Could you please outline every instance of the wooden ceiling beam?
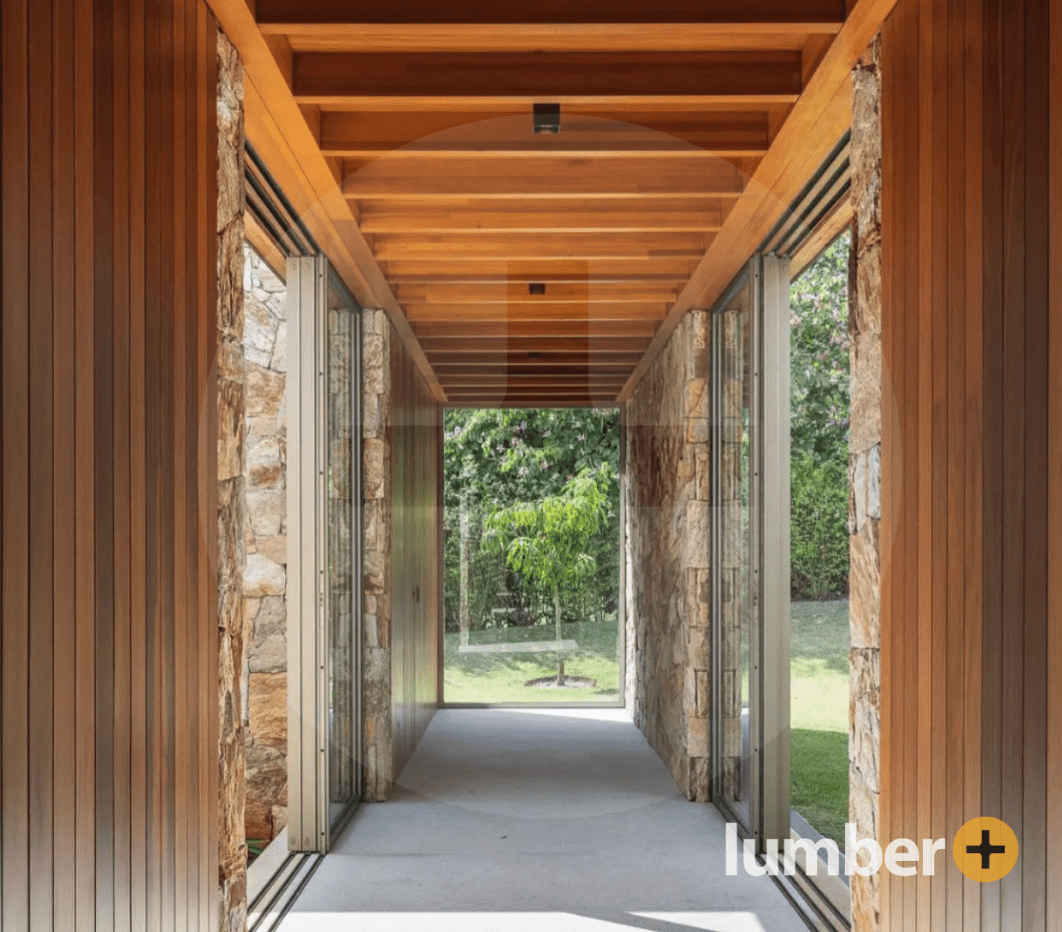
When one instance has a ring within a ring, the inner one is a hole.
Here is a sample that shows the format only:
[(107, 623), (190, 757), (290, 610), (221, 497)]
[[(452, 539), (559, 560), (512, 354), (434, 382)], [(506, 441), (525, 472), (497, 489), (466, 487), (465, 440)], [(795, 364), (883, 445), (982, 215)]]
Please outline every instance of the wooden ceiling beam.
[(342, 24), (332, 29), (283, 23), (265, 25), (268, 35), (285, 39), (293, 52), (372, 52), (387, 53), (430, 52), (572, 52), (659, 51), (663, 48), (674, 52), (735, 51), (743, 50), (802, 51), (810, 39), (834, 36), (841, 23), (795, 23), (785, 24), (650, 23), (646, 24), (526, 24), (510, 25), (488, 24), (408, 24), (404, 25)]
[(591, 396), (564, 398), (549, 396), (529, 396), (505, 397), (489, 396), (468, 397), (452, 403), (447, 403), (446, 407), (471, 409), (482, 408), (609, 408), (619, 407), (619, 403), (610, 392), (604, 398)]
[(525, 259), (573, 258), (592, 259), (622, 259), (633, 256), (674, 256), (699, 259), (711, 243), (713, 234), (707, 233), (570, 233), (552, 235), (483, 232), (447, 235), (437, 234), (402, 235), (398, 234), (382, 234), (372, 238), (375, 256), (382, 261), (404, 258), (452, 256)]
[(665, 302), (599, 303), (580, 305), (574, 302), (566, 304), (533, 304), (519, 305), (497, 304), (406, 304), (407, 317), (412, 323), (434, 321), (465, 322), (511, 322), (569, 320), (593, 322), (604, 321), (644, 320), (657, 321), (663, 319), (667, 306)]
[(567, 0), (508, 0), (504, 3), (483, 3), (478, 0), (456, 0), (442, 5), (436, 0), (407, 0), (399, 4), (381, 4), (373, 0), (256, 0), (257, 19), (262, 32), (288, 32), (317, 30), (357, 29), (369, 24), (395, 26), (418, 25), (485, 25), (514, 26), (535, 24), (588, 26), (592, 25), (709, 24), (724, 30), (761, 27), (775, 31), (814, 28), (836, 30), (844, 20), (845, 4), (842, 0), (664, 0), (649, 5), (642, 0), (572, 3)]
[(724, 217), (721, 200), (705, 199), (703, 203), (681, 199), (663, 202), (649, 201), (642, 210), (625, 201), (584, 202), (569, 206), (572, 202), (557, 200), (499, 202), (486, 199), (473, 205), (421, 204), (413, 206), (406, 202), (384, 202), (361, 206), (360, 225), (365, 234), (438, 232), (455, 233), (483, 231), (515, 233), (610, 232), (667, 232), (718, 231)]
[(802, 55), (797, 51), (757, 51), (657, 52), (553, 52), (519, 53), (478, 52), (452, 53), (301, 52), (293, 55), (291, 87), (297, 102), (328, 105), (356, 99), (360, 106), (412, 102), (418, 110), (434, 106), (459, 107), (465, 101), (489, 98), (493, 107), (505, 108), (546, 100), (571, 105), (630, 99), (688, 101), (692, 104), (729, 100), (765, 103), (793, 102), (802, 90)]
[(686, 197), (739, 198), (749, 178), (743, 168), (754, 166), (695, 156), (660, 160), (624, 157), (593, 161), (575, 158), (557, 158), (547, 163), (532, 157), (506, 159), (452, 158), (441, 164), (383, 159), (361, 166), (343, 165), (343, 190), (348, 198), (377, 200), (462, 201), (467, 199), (616, 198), (638, 199), (641, 207), (646, 199)]
[(394, 260), (380, 263), (390, 281), (397, 286), (404, 284), (436, 284), (451, 283), (504, 284), (512, 282), (555, 282), (586, 283), (594, 285), (629, 283), (661, 285), (683, 285), (697, 264), (697, 260), (651, 257), (634, 262), (627, 260), (600, 260), (592, 261), (567, 259), (538, 262), (495, 260), (436, 259)]
[[(677, 290), (671, 285), (651, 283), (600, 284), (592, 282), (545, 283), (545, 295), (531, 295), (527, 284), (520, 282), (492, 284), (405, 284), (396, 286), (400, 301), (409, 304), (488, 304), (497, 306), (536, 305), (547, 307), (568, 304), (587, 304), (618, 302), (655, 303), (673, 301)], [(578, 309), (568, 308), (568, 313), (575, 313)]]
[(851, 123), (851, 72), (898, 0), (859, 0), (808, 82), (807, 87), (786, 120), (744, 195), (739, 199), (718, 236), (676, 301), (620, 396), (626, 399), (665, 345), (684, 314), (694, 308), (711, 308), (776, 222)]
[(468, 338), (458, 341), (436, 337), (423, 339), (422, 344), (430, 359), (433, 354), (448, 354), (459, 353), (465, 357), (482, 354), (493, 356), (510, 353), (526, 355), (530, 353), (575, 353), (590, 356), (624, 354), (640, 354), (649, 346), (649, 337), (613, 337), (606, 334), (601, 335), (561, 337)]
[(656, 322), (651, 319), (633, 319), (617, 321), (591, 321), (583, 319), (553, 320), (503, 321), (474, 322), (445, 320), (428, 320), (411, 324), (419, 340), (434, 338), (458, 339), (475, 338), (498, 338), (511, 340), (522, 337), (577, 337), (594, 339), (617, 337), (652, 337), (655, 331)]
[(545, 369), (553, 369), (572, 374), (592, 368), (614, 370), (622, 367), (632, 371), (642, 356), (640, 351), (603, 354), (588, 354), (584, 351), (570, 352), (553, 351), (543, 352), (540, 358), (529, 358), (527, 351), (520, 352), (503, 350), (495, 353), (466, 353), (439, 351), (429, 353), (433, 366), (439, 370), (441, 376), (444, 371), (467, 371), (473, 369), (495, 369), (503, 371)]
[(534, 389), (547, 386), (558, 389), (605, 389), (622, 387), (625, 376), (621, 374), (609, 375), (595, 375), (592, 371), (579, 376), (558, 376), (548, 372), (530, 376), (510, 376), (490, 374), (479, 374), (472, 372), (450, 375), (441, 381), (449, 394), (450, 390), (471, 389), (509, 388), (515, 390)]
[(678, 153), (696, 151), (726, 155), (763, 155), (769, 144), (768, 110), (663, 113), (598, 109), (594, 114), (585, 109), (561, 114), (561, 131), (558, 135), (533, 134), (530, 109), (522, 106), (517, 113), (436, 110), (390, 112), (325, 110), (320, 113), (319, 140), (326, 155), (351, 158), (373, 158), (385, 155), (408, 158), (438, 158), (460, 153), (499, 153), (540, 155), (544, 157), (585, 153), (603, 155), (633, 152)]
[(349, 203), (342, 195), (333, 167), (318, 148), (316, 138), (291, 94), (288, 80), (264, 36), (260, 33), (246, 0), (207, 0), (223, 31), (235, 47), (244, 69), (244, 116), (247, 137), (270, 169), (293, 206), (356, 299), (364, 307), (382, 307), (434, 396), (441, 401), (446, 398), (394, 295), (355, 220)]

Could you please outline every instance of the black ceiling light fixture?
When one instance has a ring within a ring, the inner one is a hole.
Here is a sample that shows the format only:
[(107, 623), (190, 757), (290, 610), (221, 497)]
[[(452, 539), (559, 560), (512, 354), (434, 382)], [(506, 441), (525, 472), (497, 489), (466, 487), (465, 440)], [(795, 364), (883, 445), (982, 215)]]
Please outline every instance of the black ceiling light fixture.
[(545, 295), (546, 291), (546, 284), (543, 282), (528, 282), (528, 291), (529, 295)]
[(560, 103), (534, 103), (533, 108), (533, 133), (551, 133), (556, 134), (560, 132)]

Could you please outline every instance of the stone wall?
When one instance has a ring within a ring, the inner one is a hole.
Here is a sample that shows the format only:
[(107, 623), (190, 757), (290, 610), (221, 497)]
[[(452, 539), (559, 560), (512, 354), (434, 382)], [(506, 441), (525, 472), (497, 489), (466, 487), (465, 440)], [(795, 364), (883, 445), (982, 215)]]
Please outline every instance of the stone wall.
[(364, 766), (364, 799), (383, 802), (389, 794), (393, 778), (392, 767), (391, 703), (390, 598), (392, 523), (391, 430), (391, 326), (383, 310), (365, 310), (362, 314), (362, 393), (364, 533), (363, 553), (364, 587), (362, 673)]
[(244, 314), (243, 343), (246, 371), (246, 415), (247, 445), (245, 471), (247, 522), (245, 536), (247, 556), (244, 585), (248, 630), (246, 685), (247, 760), (245, 825), (248, 839), (272, 840), (285, 828), (287, 816), (287, 676), (286, 527), (286, 418), (284, 401), (287, 365), (286, 286), (246, 242), (244, 246)]
[(707, 312), (697, 311), (687, 314), (628, 400), (626, 410), (626, 511), (628, 550), (627, 596), (629, 638), (633, 638), (632, 710), (635, 722), (670, 769), (675, 780), (691, 800), (707, 800), (709, 779), (709, 519), (710, 509), (709, 396), (707, 381), (709, 321)]
[(218, 928), (224, 932), (241, 932), (246, 926), (246, 849), (244, 823), (246, 750), (243, 711), (246, 616), (243, 587), (246, 558), (244, 532), (246, 517), (245, 457), (245, 407), (243, 249), (244, 194), (242, 164), (244, 134), (242, 68), (237, 53), (226, 37), (218, 32), (218, 214), (217, 398), (218, 402), (218, 559), (217, 563), (219, 646), (219, 872), (220, 898)]
[[(881, 150), (879, 44), (876, 40), (854, 70), (852, 142), (852, 195), (855, 208), (850, 274), (851, 387), (849, 464), (850, 482), (849, 530), (851, 534), (850, 555), (850, 785), (849, 819), (857, 825), (858, 837), (878, 838), (879, 814), (880, 686), (880, 554), (879, 550), (882, 381), (881, 336)], [(867, 932), (880, 928), (879, 874), (868, 878), (852, 876), (852, 930)]]

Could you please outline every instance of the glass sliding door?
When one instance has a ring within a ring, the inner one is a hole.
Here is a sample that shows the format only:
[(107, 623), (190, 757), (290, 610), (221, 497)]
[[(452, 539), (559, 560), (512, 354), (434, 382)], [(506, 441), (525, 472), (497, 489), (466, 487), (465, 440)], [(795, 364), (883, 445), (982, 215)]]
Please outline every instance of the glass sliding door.
[[(847, 616), (845, 603), (830, 599), (847, 580), (846, 547), (847, 478), (846, 465), (847, 411), (833, 410), (838, 429), (798, 423), (791, 390), (792, 363), (789, 261), (783, 257), (760, 253), (714, 309), (712, 321), (713, 487), (713, 797), (730, 821), (735, 821), (760, 854), (784, 851), (785, 842), (804, 839), (811, 844), (797, 849), (793, 865), (767, 863), (770, 870), (809, 903), (828, 929), (844, 928), (850, 914), (850, 899), (844, 878), (828, 876), (807, 860), (828, 855), (818, 843), (840, 838), (847, 813)], [(800, 459), (805, 443), (793, 444), (793, 430), (811, 428), (834, 439), (828, 476)], [(818, 393), (847, 400), (847, 371), (842, 362), (829, 377), (845, 383), (832, 389), (802, 365), (795, 378), (798, 396), (813, 382)], [(836, 540), (824, 566), (822, 541), (805, 539), (820, 532), (825, 511), (814, 495), (836, 505)], [(823, 295), (814, 295), (804, 302), (842, 329), (846, 311), (838, 306), (825, 309)], [(817, 601), (793, 602), (794, 586), (810, 573)], [(831, 352), (826, 346), (807, 349), (816, 361)], [(839, 264), (830, 282), (846, 278)], [(834, 357), (842, 355), (833, 333)]]
[(788, 263), (773, 256), (757, 255), (715, 308), (712, 322), (714, 508), (713, 601), (714, 717), (713, 723), (714, 799), (762, 849), (765, 838), (785, 839), (789, 836), (788, 803), (788, 522), (783, 516), (788, 514), (788, 410), (779, 410), (776, 387), (788, 384), (788, 305), (784, 300)]
[(289, 845), (294, 850), (326, 852), (353, 810), (360, 793), (358, 687), (361, 574), (360, 445), (360, 318), (358, 306), (321, 256), (288, 260), (289, 356), (296, 369), (289, 373), (288, 588), (296, 629), (289, 641), (289, 754)]
[(752, 412), (751, 329), (753, 298), (757, 276), (751, 268), (712, 318), (713, 370), (716, 374), (713, 449), (717, 451), (715, 528), (716, 558), (712, 562), (715, 574), (716, 659), (713, 667), (717, 670), (716, 739), (715, 797), (750, 833), (754, 824), (753, 774), (758, 772), (758, 735), (754, 739), (753, 687), (759, 680), (754, 656), (756, 641), (754, 625), (758, 628), (757, 593), (752, 557)]
[(358, 793), (356, 692), (357, 646), (355, 618), (361, 589), (360, 526), (357, 521), (360, 480), (360, 424), (359, 317), (353, 299), (331, 275), (327, 300), (325, 449), (327, 458), (325, 532), (327, 536), (325, 571), (327, 582), (326, 605), (326, 668), (325, 701), (327, 709), (328, 749), (328, 821), (330, 837), (334, 836), (355, 801)]

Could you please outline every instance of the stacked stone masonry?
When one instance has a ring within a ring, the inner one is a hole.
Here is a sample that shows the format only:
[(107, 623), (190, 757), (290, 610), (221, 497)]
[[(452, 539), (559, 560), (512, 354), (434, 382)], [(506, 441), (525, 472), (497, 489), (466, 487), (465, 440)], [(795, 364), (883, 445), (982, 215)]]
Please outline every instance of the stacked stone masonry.
[[(855, 208), (850, 275), (851, 396), (849, 461), (850, 495), (849, 519), (850, 541), (850, 790), (849, 819), (856, 824), (858, 837), (878, 838), (879, 810), (880, 689), (880, 564), (879, 531), (881, 515), (880, 481), (882, 389), (881, 324), (881, 151), (879, 43), (876, 39), (855, 68), (852, 131), (852, 195)], [(880, 928), (879, 874), (868, 877), (852, 876), (852, 925), (854, 932), (874, 932)]]
[(363, 766), (364, 798), (370, 801), (384, 801), (391, 789), (393, 760), (391, 726), (392, 703), (390, 638), (391, 528), (392, 477), (391, 468), (391, 326), (383, 310), (365, 310), (362, 314), (363, 535), (363, 562), (364, 578), (362, 692), (364, 762)]
[(244, 585), (248, 630), (246, 685), (247, 764), (245, 825), (248, 839), (272, 840), (285, 828), (287, 816), (287, 765), (286, 434), (285, 396), (287, 364), (286, 285), (248, 244), (244, 244), (244, 317), (243, 340), (246, 371), (246, 453), (245, 476), (247, 521), (244, 540), (247, 554)]
[(709, 333), (707, 312), (696, 311), (687, 314), (626, 403), (626, 511), (628, 550), (628, 642), (633, 644), (633, 671), (629, 671), (630, 703), (635, 720), (690, 800), (707, 800), (709, 783), (709, 624), (710, 464), (707, 366)]
[(246, 927), (246, 850), (244, 821), (246, 749), (244, 721), (246, 616), (244, 596), (246, 503), (245, 471), (246, 437), (243, 258), (244, 226), (243, 148), (244, 140), (242, 67), (233, 44), (219, 31), (218, 48), (218, 215), (217, 399), (218, 407), (218, 554), (217, 565), (219, 645), (219, 904), (218, 929), (224, 932), (242, 932)]

